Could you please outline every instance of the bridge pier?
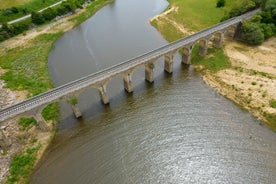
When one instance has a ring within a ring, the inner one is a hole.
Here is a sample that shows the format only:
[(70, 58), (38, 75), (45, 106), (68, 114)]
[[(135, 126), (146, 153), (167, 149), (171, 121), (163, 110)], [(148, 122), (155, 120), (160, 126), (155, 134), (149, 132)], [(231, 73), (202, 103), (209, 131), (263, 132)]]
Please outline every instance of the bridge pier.
[(106, 85), (104, 84), (102, 85), (98, 88), (98, 89), (100, 97), (104, 105), (105, 103), (105, 105), (108, 104), (109, 104), (109, 98), (107, 94), (106, 87)]
[(154, 73), (155, 63), (151, 61), (152, 62), (147, 62), (145, 65), (145, 78), (148, 82), (152, 83), (154, 80)]
[(133, 88), (132, 77), (132, 72), (127, 72), (129, 73), (124, 74), (123, 81), (124, 79), (124, 86), (125, 90), (129, 93), (133, 92)]
[(77, 119), (82, 117), (82, 114), (79, 108), (78, 104), (73, 104), (75, 105), (71, 105), (71, 107), (75, 116)]
[(183, 50), (182, 59), (182, 63), (185, 64), (190, 65), (191, 63), (191, 55), (193, 46), (191, 46), (188, 48), (189, 47), (184, 47)]
[(208, 50), (208, 45), (209, 39), (203, 39), (205, 40), (200, 40), (199, 43), (199, 53), (201, 56), (205, 56), (207, 54)]
[(220, 48), (222, 47), (223, 39), (223, 33), (216, 33), (214, 36), (213, 44), (215, 46), (213, 47)]
[(82, 114), (79, 108), (78, 103), (78, 98), (75, 96), (74, 96), (70, 98), (66, 101), (71, 105), (72, 110), (74, 114), (77, 119), (83, 116), (82, 115)]
[(166, 55), (165, 56), (164, 67), (164, 71), (171, 74), (173, 71), (173, 61), (174, 55), (172, 54), (168, 54)]
[(42, 131), (48, 131), (48, 127), (46, 122), (41, 113), (43, 111), (39, 111), (41, 112), (35, 113), (37, 114), (33, 116), (37, 122), (39, 126)]

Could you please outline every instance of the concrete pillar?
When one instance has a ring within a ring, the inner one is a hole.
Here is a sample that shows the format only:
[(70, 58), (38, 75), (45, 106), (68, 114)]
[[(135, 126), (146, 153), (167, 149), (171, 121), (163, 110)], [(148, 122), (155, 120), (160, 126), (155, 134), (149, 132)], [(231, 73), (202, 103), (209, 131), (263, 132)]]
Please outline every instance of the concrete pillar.
[(77, 119), (82, 117), (82, 114), (79, 108), (78, 104), (72, 104), (71, 107), (75, 116)]
[(205, 40), (200, 40), (199, 43), (199, 53), (201, 56), (205, 56), (207, 54), (208, 48), (208, 44), (209, 40), (207, 39), (203, 39)]
[(152, 83), (154, 80), (154, 71), (155, 63), (153, 62), (147, 62), (145, 65), (145, 78), (148, 82)]
[(182, 63), (185, 64), (190, 65), (191, 63), (191, 55), (192, 49), (193, 47), (188, 48), (186, 47), (184, 48), (183, 48)]
[(42, 111), (37, 111), (37, 112), (34, 116), (34, 117), (37, 122), (39, 126), (42, 131), (48, 131), (48, 127), (46, 122), (41, 113), (43, 111), (41, 110)]
[(125, 90), (129, 93), (133, 92), (132, 76), (132, 72), (129, 72), (125, 74), (123, 78), (124, 82), (124, 86)]
[(172, 54), (169, 54), (165, 55), (164, 70), (165, 71), (168, 73), (172, 73), (173, 71), (173, 59), (174, 55)]
[(104, 84), (102, 85), (98, 88), (99, 94), (101, 99), (104, 104), (109, 104), (109, 98), (106, 91), (106, 85)]
[(213, 44), (215, 46), (213, 47), (220, 48), (222, 47), (223, 37), (223, 33), (216, 33), (214, 36)]
[(78, 97), (76, 96), (71, 96), (67, 101), (71, 106), (71, 107), (76, 118), (78, 118), (82, 117), (82, 114), (79, 108), (78, 103)]

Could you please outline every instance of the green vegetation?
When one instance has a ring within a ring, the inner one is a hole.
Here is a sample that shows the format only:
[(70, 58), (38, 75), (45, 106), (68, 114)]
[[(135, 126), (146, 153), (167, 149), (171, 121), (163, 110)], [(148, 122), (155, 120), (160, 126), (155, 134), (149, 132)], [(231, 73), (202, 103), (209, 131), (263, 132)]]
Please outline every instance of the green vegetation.
[(225, 0), (218, 0), (217, 3), (216, 7), (219, 8), (226, 6), (225, 5)]
[[(20, 22), (9, 25), (7, 23), (3, 23), (1, 28), (0, 29), (0, 41), (2, 41), (19, 34), (22, 33), (30, 28), (32, 24), (40, 25), (48, 22), (52, 20), (57, 16), (61, 16), (68, 13), (74, 13), (77, 8), (83, 8), (82, 5), (88, 0), (68, 0), (64, 2), (63, 2), (59, 5), (53, 8), (49, 8), (44, 11), (41, 13), (33, 11), (31, 14), (31, 18)], [(18, 8), (11, 8), (11, 11), (18, 12)], [(104, 3), (101, 0), (100, 3)]]
[(13, 1), (9, 0), (0, 0), (0, 8), (1, 10), (6, 8), (13, 7), (14, 7), (25, 4), (31, 1), (32, 0), (11, 0)]
[(36, 159), (38, 150), (39, 150), (41, 146), (40, 144), (36, 145), (36, 146), (28, 148), (21, 153), (17, 154), (13, 159), (11, 163), (10, 170), (10, 174), (7, 179), (6, 184), (21, 183), (29, 183), (30, 175)]
[[(0, 7), (1, 8), (0, 13), (0, 22), (1, 24), (7, 22), (8, 22), (17, 18), (23, 17), (24, 15), (29, 14), (32, 12), (37, 11), (53, 4), (60, 1), (61, 0), (25, 0), (18, 2), (20, 1), (8, 0), (1, 0)], [(2, 5), (2, 1), (5, 1), (4, 5), (3, 3)]]
[(276, 108), (276, 100), (275, 99), (271, 99), (269, 102), (270, 107), (275, 108)]
[(256, 85), (257, 83), (253, 81), (254, 82), (251, 82), (252, 85)]
[[(207, 0), (169, 0), (170, 5), (167, 9), (176, 8), (177, 13), (175, 12), (166, 15), (167, 18), (176, 22), (177, 24), (181, 25), (189, 31), (198, 31), (211, 26), (217, 23), (219, 23), (225, 12), (230, 10), (232, 6), (230, 5), (239, 0), (228, 0), (224, 7), (220, 8), (216, 8), (216, 0), (211, 0), (213, 1)], [(181, 38), (188, 35), (181, 32), (170, 22), (165, 19), (160, 18), (151, 22), (153, 26), (157, 28), (165, 38), (167, 40), (171, 42)]]
[(265, 118), (266, 118), (266, 123), (264, 124), (267, 124), (275, 133), (276, 131), (276, 114), (274, 113), (275, 114), (271, 113), (264, 112), (262, 113)]
[(47, 61), (48, 59), (48, 54), (50, 51), (55, 40), (60, 37), (64, 33), (57, 33), (53, 34), (44, 34), (32, 40), (30, 44), (12, 49), (7, 51), (0, 56), (0, 67), (4, 69), (8, 69), (8, 71), (0, 77), (1, 79), (5, 81), (7, 87), (13, 90), (26, 90), (29, 92), (29, 96), (37, 95), (50, 89), (53, 87), (49, 78)]
[(47, 106), (43, 109), (42, 114), (43, 118), (47, 121), (50, 120), (56, 120), (58, 119), (60, 114), (59, 115), (58, 103), (56, 102), (57, 103), (53, 103)]
[(94, 1), (94, 2), (90, 4), (86, 7), (87, 11), (84, 12), (79, 15), (78, 16), (71, 19), (70, 20), (75, 22), (75, 26), (79, 25), (81, 23), (90, 17), (98, 11), (99, 9), (107, 4), (108, 4), (114, 1), (115, 0), (104, 0), (100, 1)]
[(22, 126), (23, 130), (27, 130), (31, 128), (32, 126), (36, 126), (38, 125), (37, 121), (33, 118), (26, 118), (22, 117), (21, 119), (20, 117), (18, 124)]
[(276, 1), (274, 0), (264, 0), (266, 1), (258, 0), (241, 0), (236, 3), (232, 8), (221, 20), (225, 20), (232, 17), (237, 16), (257, 8), (261, 7), (261, 11), (249, 20), (243, 23), (242, 28), (242, 33), (241, 40), (251, 45), (257, 45), (261, 44), (264, 40), (272, 36), (276, 35)]
[(228, 57), (225, 55), (222, 49), (216, 49), (214, 48), (208, 49), (208, 56), (204, 57), (199, 55), (198, 52), (198, 47), (197, 44), (193, 50), (192, 57), (192, 63), (196, 65), (200, 65), (204, 66), (204, 68), (209, 70), (212, 71), (217, 71), (231, 67), (231, 64)]
[(74, 97), (70, 99), (69, 98), (68, 103), (72, 105), (76, 105), (78, 103), (78, 99), (75, 97)]

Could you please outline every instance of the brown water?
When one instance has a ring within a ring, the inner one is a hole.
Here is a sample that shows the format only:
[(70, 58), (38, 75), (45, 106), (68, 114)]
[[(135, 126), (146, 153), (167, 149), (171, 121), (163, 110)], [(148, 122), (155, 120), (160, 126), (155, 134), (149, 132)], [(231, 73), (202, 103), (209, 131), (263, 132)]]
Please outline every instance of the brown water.
[[(243, 111), (230, 101), (217, 94), (202, 81), (200, 73), (195, 72), (192, 67), (181, 66), (179, 56), (176, 56), (173, 76), (163, 73), (163, 62), (159, 60), (156, 70), (156, 76), (154, 84), (149, 84), (144, 81), (144, 70), (140, 67), (134, 74), (134, 94), (128, 94), (124, 92), (121, 78), (115, 78), (108, 84), (108, 93), (111, 100), (110, 106), (103, 106), (100, 101), (96, 89), (87, 90), (79, 96), (80, 106), (84, 116), (83, 120), (76, 121), (69, 106), (62, 102), (62, 119), (59, 131), (48, 152), (34, 174), (31, 183), (58, 183), (81, 183), (116, 183), (120, 184), (139, 183), (276, 183), (276, 134), (264, 127), (248, 113)], [(75, 29), (65, 34), (56, 44), (49, 57), (49, 64), (52, 78), (57, 86), (67, 82), (115, 64), (161, 46), (166, 43), (156, 30), (149, 25), (148, 20), (167, 6), (167, 2), (160, 0), (117, 0), (113, 3), (105, 7), (87, 21)]]

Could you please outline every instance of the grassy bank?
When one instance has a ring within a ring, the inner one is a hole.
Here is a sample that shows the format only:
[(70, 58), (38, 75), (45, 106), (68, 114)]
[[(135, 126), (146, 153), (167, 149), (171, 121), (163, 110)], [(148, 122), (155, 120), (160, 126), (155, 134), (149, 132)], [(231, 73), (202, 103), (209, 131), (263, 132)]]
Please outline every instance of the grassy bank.
[(170, 13), (168, 13), (165, 17), (161, 17), (152, 21), (152, 25), (156, 27), (164, 37), (167, 40), (171, 42), (181, 38), (186, 35), (177, 28), (176, 25), (180, 25), (180, 26), (185, 28), (188, 32), (197, 31), (208, 27), (220, 22), (220, 20), (224, 15), (225, 11), (229, 10), (233, 6), (230, 6), (238, 0), (228, 0), (224, 8), (216, 8), (216, 4), (217, 0), (169, 0), (170, 5), (166, 10), (175, 9)]
[[(94, 14), (95, 12), (108, 3), (113, 2), (110, 0), (97, 0), (88, 5), (85, 10), (82, 10), (80, 14), (73, 15), (73, 17), (69, 22), (67, 19), (54, 27), (49, 29), (46, 24), (38, 28), (38, 33), (31, 30), (25, 33), (26, 36), (19, 35), (22, 37), (26, 37), (34, 33), (39, 35), (34, 37), (30, 36), (30, 39), (26, 39), (22, 45), (9, 49), (9, 47), (4, 47), (18, 41), (19, 39), (15, 37), (3, 43), (0, 55), (0, 67), (5, 70), (0, 79), (5, 81), (6, 87), (15, 90), (23, 90), (27, 92), (29, 97), (42, 93), (54, 87), (53, 86), (48, 73), (48, 55), (57, 39), (63, 35), (63, 31), (79, 24)], [(40, 144), (39, 138), (36, 143), (32, 145), (30, 142), (23, 145), (28, 145), (28, 147), (16, 155), (11, 163), (10, 174), (5, 183), (28, 183), (31, 172), (37, 159), (37, 153), (46, 148), (49, 143)], [(48, 106), (42, 112), (43, 117), (47, 120), (57, 119), (58, 115), (58, 106), (56, 103)], [(22, 126), (27, 126), (27, 130), (29, 127), (30, 121), (25, 119), (25, 121), (21, 121)], [(55, 128), (49, 134), (53, 135), (55, 132)], [(46, 27), (48, 31), (43, 31)]]

